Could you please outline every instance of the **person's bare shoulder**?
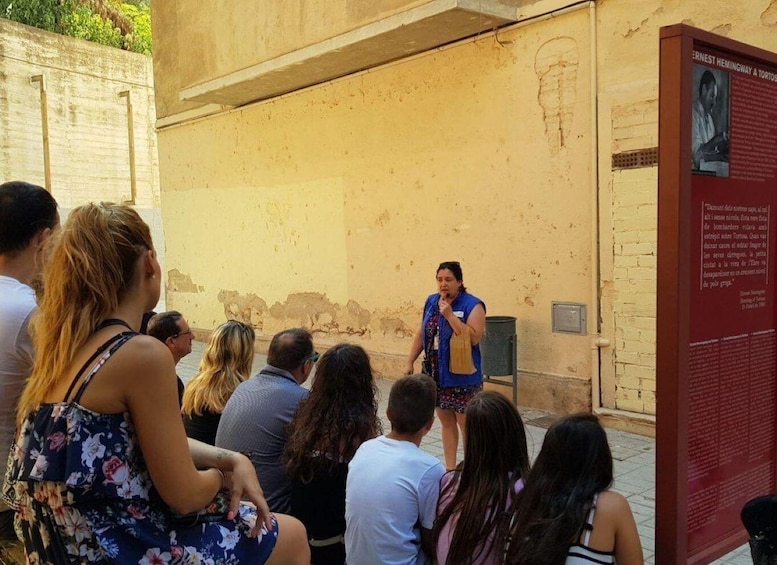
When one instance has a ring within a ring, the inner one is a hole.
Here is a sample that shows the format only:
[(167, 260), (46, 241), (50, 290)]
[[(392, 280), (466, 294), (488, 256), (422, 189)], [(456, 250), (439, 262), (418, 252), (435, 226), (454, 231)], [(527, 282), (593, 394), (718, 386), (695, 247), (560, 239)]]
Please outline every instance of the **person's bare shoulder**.
[(169, 349), (161, 342), (155, 338), (145, 335), (136, 335), (125, 344), (119, 351), (122, 355), (122, 365), (127, 369), (140, 376), (147, 372), (158, 372), (160, 369), (165, 370), (169, 369), (174, 371), (174, 365), (172, 355)]
[(597, 512), (602, 512), (607, 514), (616, 516), (621, 515), (626, 512), (631, 513), (630, 507), (627, 499), (621, 494), (611, 490), (600, 492), (597, 502)]

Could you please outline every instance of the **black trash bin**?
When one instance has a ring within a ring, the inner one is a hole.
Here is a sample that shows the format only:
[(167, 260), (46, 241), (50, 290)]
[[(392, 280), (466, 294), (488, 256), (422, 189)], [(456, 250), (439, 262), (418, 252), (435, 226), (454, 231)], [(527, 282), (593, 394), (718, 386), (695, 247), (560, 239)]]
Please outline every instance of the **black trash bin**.
[(777, 495), (765, 495), (754, 498), (746, 503), (741, 512), (741, 519), (750, 537), (749, 542), (752, 558), (754, 565), (777, 565)]
[(482, 367), (484, 375), (493, 376), (506, 376), (513, 375), (515, 371), (516, 355), (514, 346), (516, 337), (516, 318), (511, 316), (487, 316), (485, 331), (480, 342), (480, 346), (482, 357)]

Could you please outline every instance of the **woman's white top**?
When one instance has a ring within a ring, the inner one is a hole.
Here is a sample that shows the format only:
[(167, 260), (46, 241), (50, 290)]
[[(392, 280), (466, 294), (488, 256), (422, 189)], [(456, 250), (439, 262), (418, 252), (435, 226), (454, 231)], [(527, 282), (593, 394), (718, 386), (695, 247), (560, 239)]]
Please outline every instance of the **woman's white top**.
[(596, 550), (589, 547), (591, 533), (593, 529), (593, 523), (598, 497), (597, 493), (593, 499), (593, 504), (588, 516), (585, 527), (582, 543), (574, 544), (569, 548), (565, 565), (588, 565), (592, 564), (611, 565), (615, 564), (615, 554), (614, 550), (608, 552)]

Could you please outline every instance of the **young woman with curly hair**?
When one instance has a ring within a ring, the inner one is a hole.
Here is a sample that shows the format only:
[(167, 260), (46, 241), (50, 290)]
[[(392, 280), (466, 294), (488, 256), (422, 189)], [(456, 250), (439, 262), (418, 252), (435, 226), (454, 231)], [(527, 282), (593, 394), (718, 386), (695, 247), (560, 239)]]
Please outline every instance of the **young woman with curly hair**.
[(377, 393), (368, 355), (363, 348), (342, 342), (328, 350), (319, 361), (309, 397), (301, 403), (295, 416), (289, 427), (289, 441), (284, 454), (287, 474), (292, 480), (291, 514), (301, 520), (307, 529), (313, 563), (317, 565), (342, 565), (345, 561), (344, 533), (345, 529), (345, 492), (348, 464), (362, 443), (379, 435), (383, 429), (377, 414)]
[(225, 405), (238, 385), (250, 377), (254, 356), (254, 347), (255, 333), (252, 327), (235, 320), (230, 320), (217, 328), (211, 335), (204, 351), (198, 373), (187, 385), (184, 392), (182, 404), (182, 412), (187, 436), (214, 446), (219, 422)]
[(466, 563), (476, 565), (490, 565), (502, 563), (503, 552), (509, 529), (509, 510), (515, 496), (521, 489), (530, 465), (524, 426), (519, 413), (505, 397), (493, 390), (477, 393), (468, 403), (466, 411), (465, 457), (456, 470), (448, 472), (442, 479), (440, 496), (434, 530), (438, 563), (442, 565)]
[(642, 565), (643, 559), (641, 544), (634, 518), (627, 500), (620, 494), (608, 489), (613, 481), (613, 462), (606, 434), (596, 415), (582, 413), (562, 418), (552, 425), (546, 435), (540, 452), (526, 480), (526, 486), (518, 497), (506, 562), (511, 565), (574, 565), (597, 564)]

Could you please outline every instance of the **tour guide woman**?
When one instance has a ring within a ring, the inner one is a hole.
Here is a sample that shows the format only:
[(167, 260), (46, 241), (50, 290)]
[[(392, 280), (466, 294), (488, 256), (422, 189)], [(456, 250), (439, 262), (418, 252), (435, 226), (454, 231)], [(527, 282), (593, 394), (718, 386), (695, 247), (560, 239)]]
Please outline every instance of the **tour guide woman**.
[[(426, 354), (422, 364), (422, 372), (433, 377), (437, 385), (437, 414), (441, 422), (445, 464), (449, 470), (455, 468), (459, 429), (464, 437), (466, 406), (470, 399), (482, 389), (482, 373), (479, 343), (485, 329), (486, 308), (482, 300), (468, 293), (463, 283), (462, 269), (458, 262), (444, 262), (439, 265), (436, 277), (439, 292), (429, 296), (425, 302), (421, 327), (415, 335), (407, 361), (406, 374), (414, 373), (414, 362), (422, 351)], [(469, 331), (472, 347), (472, 359), (475, 370), (469, 374), (458, 374), (449, 371), (450, 341), (454, 335), (459, 336), (465, 331)]]

